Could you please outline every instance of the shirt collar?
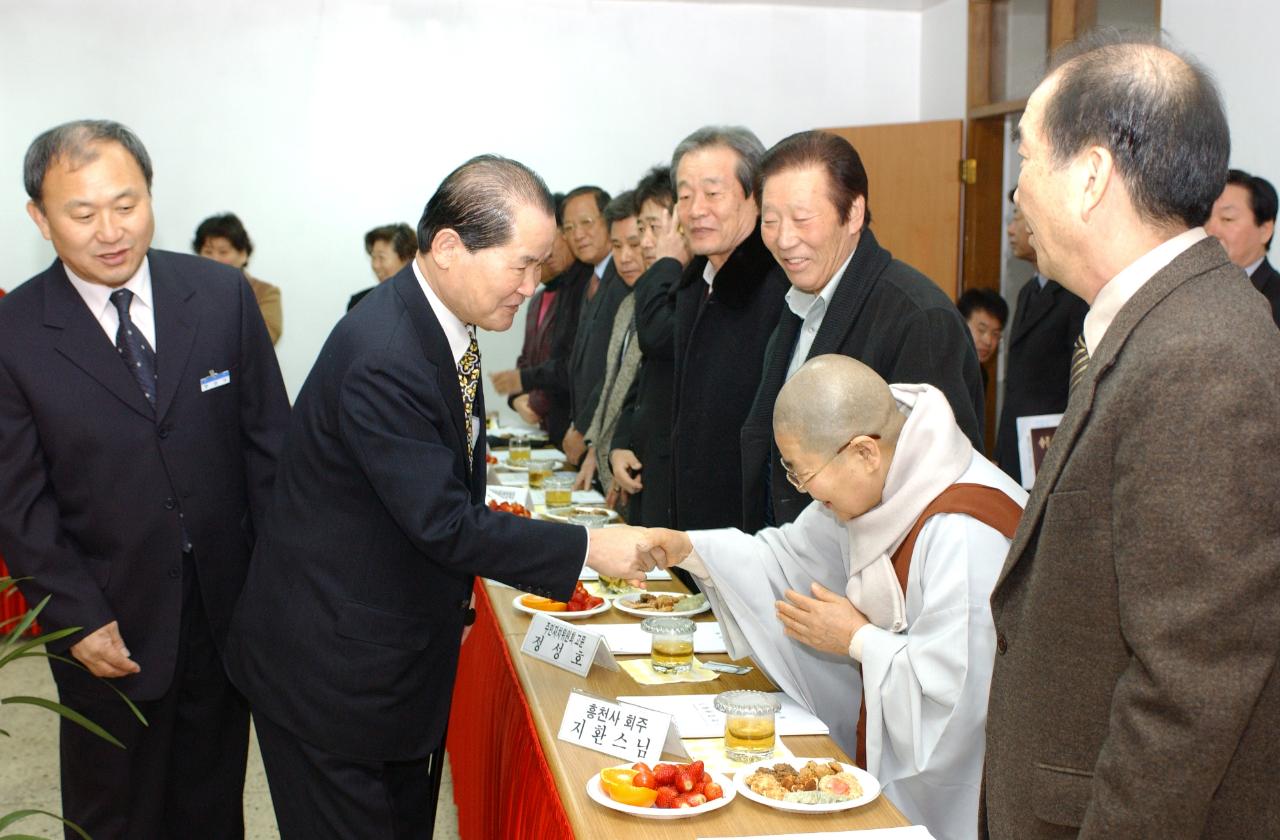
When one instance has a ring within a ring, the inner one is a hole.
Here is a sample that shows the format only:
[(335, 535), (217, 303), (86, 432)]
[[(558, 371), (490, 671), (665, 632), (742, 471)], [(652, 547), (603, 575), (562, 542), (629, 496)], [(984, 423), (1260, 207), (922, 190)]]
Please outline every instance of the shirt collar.
[(702, 276), (707, 285), (712, 286), (717, 270), (715, 266), (708, 260), (704, 267)]
[(594, 272), (597, 278), (602, 279), (607, 268), (612, 258), (611, 250), (600, 262), (595, 265)]
[(454, 362), (460, 359), (469, 347), (471, 335), (467, 325), (445, 305), (427, 281), (415, 257), (412, 261), (413, 272), (447, 339)]
[(112, 287), (82, 279), (64, 262), (63, 267), (71, 283), (88, 307), (95, 318), (99, 320), (108, 307), (113, 306), (110, 301), (110, 295), (118, 289), (127, 289), (133, 292), (135, 301), (154, 311), (151, 279), (148, 257), (144, 259), (133, 276), (121, 286)]
[(1035, 276), (1035, 279), (1040, 289), (1043, 290), (1047, 284), (1048, 281), (1046, 277), (1037, 272)]
[(823, 312), (828, 307), (843, 276), (847, 270), (856, 251), (856, 245), (855, 250), (834, 273), (832, 277), (817, 294), (807, 293), (793, 286), (787, 292), (785, 298), (787, 304), (792, 313), (803, 320), (814, 308), (818, 301), (822, 301), (822, 307), (816, 314)]
[(1207, 236), (1203, 227), (1195, 227), (1175, 236), (1144, 254), (1120, 272), (1099, 291), (1085, 318), (1083, 330), (1087, 350), (1091, 356), (1096, 353), (1099, 344), (1119, 311), (1152, 277), (1167, 266), (1177, 257)]
[(1250, 277), (1256, 272), (1266, 258), (1265, 252), (1264, 255), (1254, 262), (1247, 266), (1244, 270), (1246, 274)]

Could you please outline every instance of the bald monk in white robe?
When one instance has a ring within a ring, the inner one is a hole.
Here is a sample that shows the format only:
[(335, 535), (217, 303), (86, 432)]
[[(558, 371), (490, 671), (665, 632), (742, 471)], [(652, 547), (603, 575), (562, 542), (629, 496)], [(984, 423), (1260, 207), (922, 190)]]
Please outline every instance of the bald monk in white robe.
[[(678, 565), (694, 574), (707, 592), (733, 657), (753, 656), (774, 682), (824, 720), (843, 749), (855, 755), (860, 702), (865, 696), (867, 769), (885, 785), (885, 792), (912, 822), (924, 824), (938, 840), (975, 839), (987, 700), (996, 642), (988, 600), (1028, 494), (972, 447), (940, 391), (928, 385), (888, 385), (868, 367), (848, 357), (829, 355), (811, 359), (784, 386), (775, 405), (774, 433), (790, 481), (815, 500), (795, 522), (750, 536), (734, 529), (689, 532), (649, 529), (642, 544), (662, 566)], [(938, 507), (944, 510), (958, 507), (944, 500), (977, 494), (977, 514), (1000, 523), (1009, 536), (969, 514), (941, 512), (924, 519), (908, 552), (902, 545), (928, 506), (955, 485)], [(899, 548), (899, 568), (890, 560)]]

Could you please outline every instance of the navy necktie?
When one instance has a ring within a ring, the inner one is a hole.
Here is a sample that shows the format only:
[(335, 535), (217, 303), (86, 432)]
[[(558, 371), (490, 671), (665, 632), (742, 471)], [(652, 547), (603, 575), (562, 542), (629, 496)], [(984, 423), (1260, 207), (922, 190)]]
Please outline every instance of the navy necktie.
[(109, 297), (119, 313), (119, 325), (116, 336), (116, 348), (150, 404), (154, 409), (157, 386), (157, 379), (155, 353), (131, 319), (129, 313), (130, 305), (135, 293), (127, 289), (120, 289), (113, 292)]

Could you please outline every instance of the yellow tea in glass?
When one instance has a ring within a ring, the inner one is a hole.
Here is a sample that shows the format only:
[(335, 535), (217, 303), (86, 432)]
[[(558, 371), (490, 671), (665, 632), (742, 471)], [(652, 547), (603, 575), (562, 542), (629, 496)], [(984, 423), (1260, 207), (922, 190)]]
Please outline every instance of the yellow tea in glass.
[(572, 488), (577, 475), (573, 473), (555, 473), (543, 479), (543, 488), (545, 492), (545, 504), (548, 509), (563, 508), (572, 506)]
[(724, 737), (726, 757), (736, 761), (749, 762), (770, 758), (773, 754), (776, 741), (775, 718), (781, 704), (775, 696), (764, 692), (748, 690), (722, 692), (715, 700), (715, 708), (724, 714), (726, 719)]
[(510, 438), (508, 449), (508, 463), (514, 466), (521, 465), (526, 465), (530, 462), (531, 454), (531, 447), (528, 438), (520, 436)]
[(528, 470), (528, 486), (531, 488), (541, 488), (545, 479), (549, 477), (552, 473), (552, 467), (554, 462), (546, 460), (530, 460)]
[(651, 661), (654, 671), (660, 673), (679, 673), (691, 670), (693, 659), (695, 623), (688, 618), (656, 617), (643, 620), (641, 628), (652, 635)]

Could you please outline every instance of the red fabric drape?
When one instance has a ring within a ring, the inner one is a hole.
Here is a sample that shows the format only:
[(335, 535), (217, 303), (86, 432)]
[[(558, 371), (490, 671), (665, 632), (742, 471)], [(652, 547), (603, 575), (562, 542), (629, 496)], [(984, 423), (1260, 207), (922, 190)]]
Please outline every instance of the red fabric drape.
[(462, 649), (454, 691), (447, 746), (458, 813), (459, 835), (464, 840), (573, 840), (573, 833), (538, 738), (530, 710), (490, 603), (480, 580), (475, 587), (477, 619)]
[[(16, 587), (12, 587), (0, 595), (0, 634), (9, 633), (16, 624), (19, 618), (27, 612), (28, 606)], [(0, 578), (10, 575), (2, 557), (0, 560)], [(28, 630), (27, 635), (34, 636), (39, 635), (40, 630), (36, 622)]]

